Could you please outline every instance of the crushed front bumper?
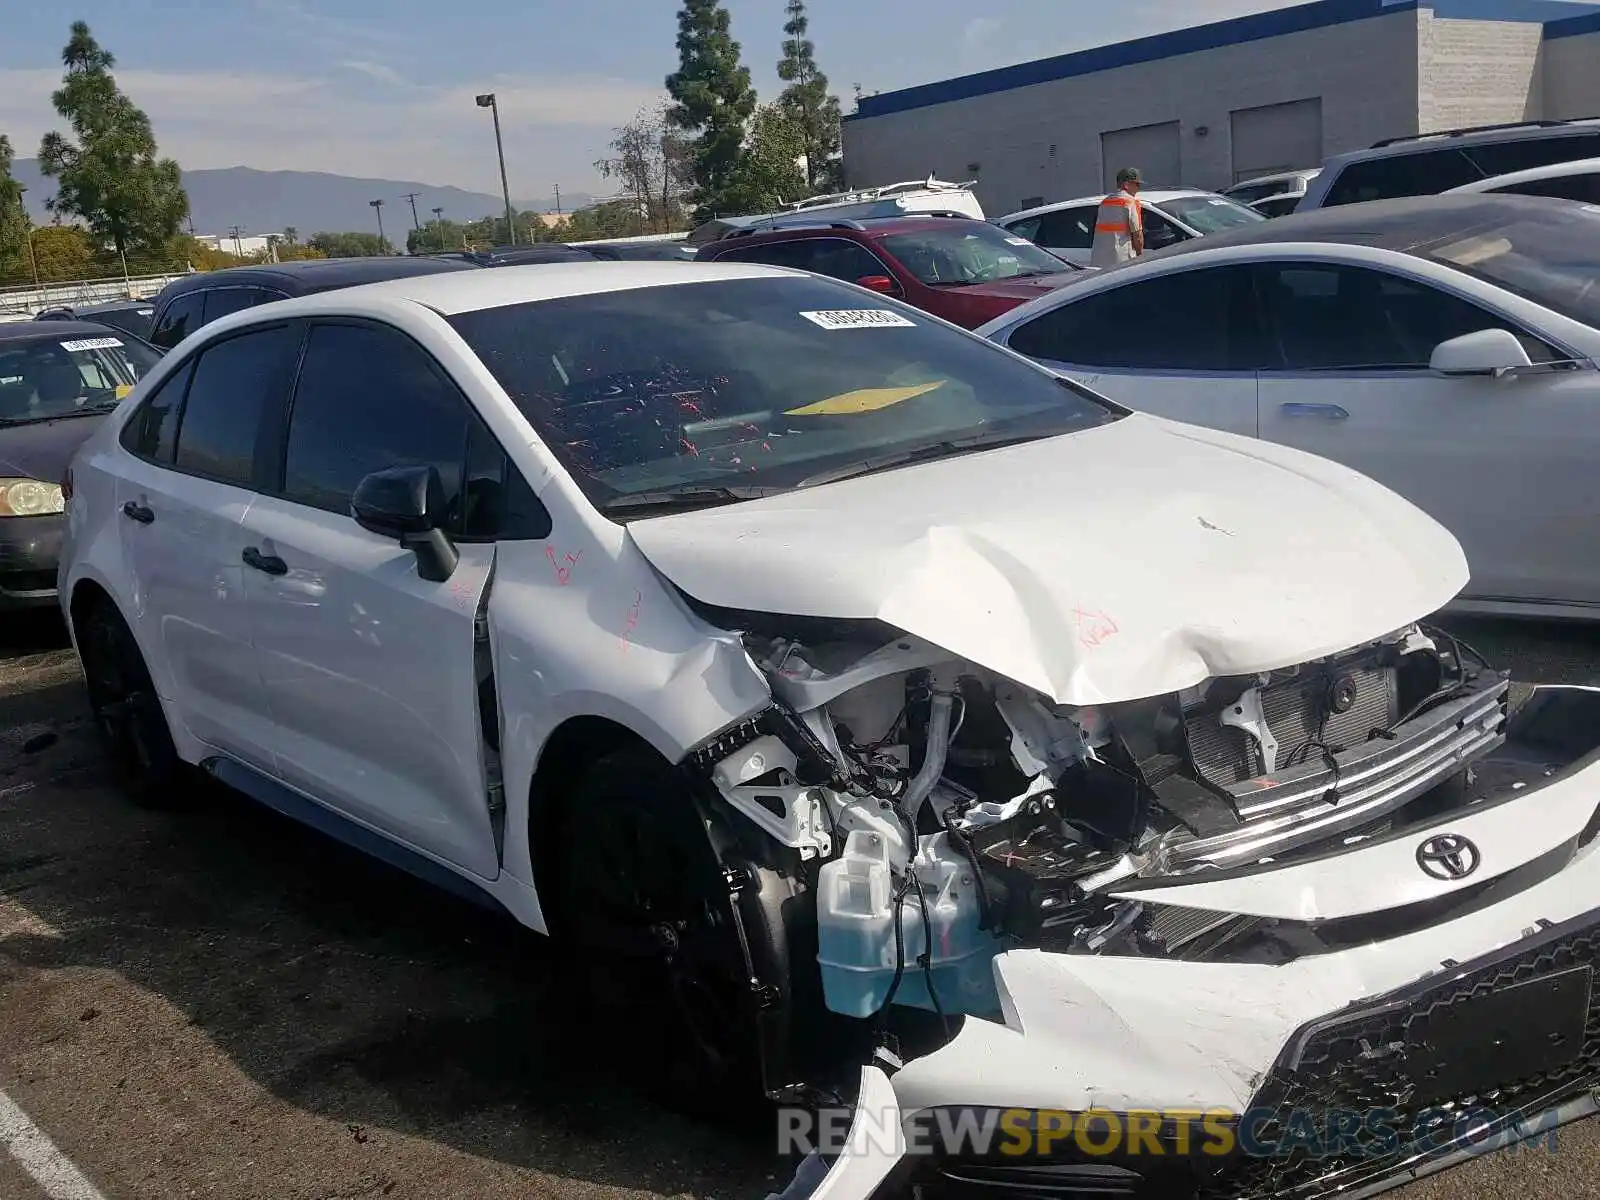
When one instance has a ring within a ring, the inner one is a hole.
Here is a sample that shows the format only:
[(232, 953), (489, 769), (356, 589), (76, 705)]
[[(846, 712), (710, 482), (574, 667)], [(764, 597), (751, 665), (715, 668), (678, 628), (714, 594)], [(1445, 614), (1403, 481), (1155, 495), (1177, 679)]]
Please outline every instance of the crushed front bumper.
[[(1335, 858), (1261, 874), (1278, 898), (1304, 881), (1327, 880), (1330, 862), (1355, 881), (1443, 832), (1489, 842), (1512, 816), (1541, 827), (1537, 856), (1513, 865), (1502, 856), (1452, 894), (1433, 896), (1437, 920), (1396, 919), (1394, 934), (1276, 965), (1014, 952), (995, 960), (1005, 1023), (968, 1020), (950, 1044), (893, 1072), (867, 1067), (850, 1137), (812, 1195), (830, 1200), (878, 1200), (916, 1188), (927, 1199), (973, 1193), (1230, 1198), (1373, 1195), (1479, 1154), (1550, 1134), (1558, 1125), (1596, 1112), (1600, 1079), (1600, 816), (1600, 688), (1540, 688), (1506, 753), (1549, 755), (1543, 783), (1516, 788), (1515, 797)], [(1247, 880), (1211, 884), (1237, 891)]]

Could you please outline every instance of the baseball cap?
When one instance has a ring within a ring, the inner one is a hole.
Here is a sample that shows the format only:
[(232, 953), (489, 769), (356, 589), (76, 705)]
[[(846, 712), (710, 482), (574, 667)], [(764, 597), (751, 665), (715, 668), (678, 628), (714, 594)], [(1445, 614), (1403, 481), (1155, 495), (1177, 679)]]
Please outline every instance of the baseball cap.
[(1119, 185), (1130, 182), (1142, 182), (1141, 174), (1137, 168), (1130, 167), (1126, 167), (1119, 170), (1116, 177), (1116, 181)]

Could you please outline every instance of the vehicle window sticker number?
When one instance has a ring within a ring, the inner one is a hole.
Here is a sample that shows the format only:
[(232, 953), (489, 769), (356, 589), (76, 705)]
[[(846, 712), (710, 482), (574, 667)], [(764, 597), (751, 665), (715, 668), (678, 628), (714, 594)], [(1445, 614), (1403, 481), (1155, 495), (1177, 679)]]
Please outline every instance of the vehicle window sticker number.
[(834, 330), (897, 327), (916, 327), (916, 323), (896, 313), (886, 310), (874, 309), (870, 310), (839, 310), (801, 311), (800, 316), (825, 329)]

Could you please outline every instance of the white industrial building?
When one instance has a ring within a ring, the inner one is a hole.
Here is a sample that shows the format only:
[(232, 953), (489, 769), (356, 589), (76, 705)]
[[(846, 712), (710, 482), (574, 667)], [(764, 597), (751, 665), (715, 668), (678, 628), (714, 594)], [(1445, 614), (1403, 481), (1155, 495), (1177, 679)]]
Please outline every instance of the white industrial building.
[(1099, 192), (1122, 166), (1137, 166), (1150, 186), (1223, 187), (1250, 176), (1319, 165), (1325, 156), (1371, 145), (1381, 139), (1487, 124), (1600, 115), (1600, 5), (1559, 0), (1323, 0), (863, 98), (842, 126), (847, 179), (857, 188), (928, 175), (978, 180), (975, 190), (987, 211), (995, 214)]

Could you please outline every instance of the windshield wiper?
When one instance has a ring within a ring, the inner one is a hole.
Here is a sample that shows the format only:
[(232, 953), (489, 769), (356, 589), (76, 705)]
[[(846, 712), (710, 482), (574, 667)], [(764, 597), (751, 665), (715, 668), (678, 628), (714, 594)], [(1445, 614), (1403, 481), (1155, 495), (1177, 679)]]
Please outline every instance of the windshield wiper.
[(715, 506), (766, 497), (786, 489), (768, 487), (686, 484), (654, 491), (620, 495), (600, 505), (600, 511), (609, 514), (622, 514)]
[(1065, 430), (1019, 434), (982, 434), (959, 439), (950, 439), (848, 464), (813, 475), (801, 481), (796, 487), (805, 488), (835, 482), (919, 462), (1036, 441), (1056, 436)]

